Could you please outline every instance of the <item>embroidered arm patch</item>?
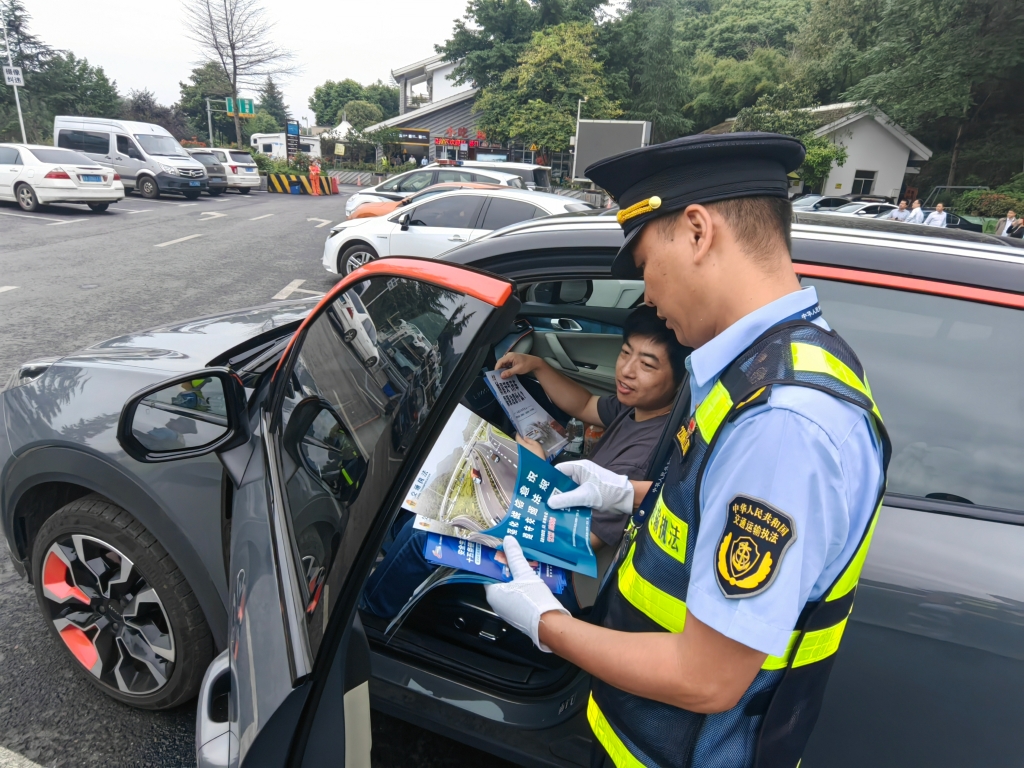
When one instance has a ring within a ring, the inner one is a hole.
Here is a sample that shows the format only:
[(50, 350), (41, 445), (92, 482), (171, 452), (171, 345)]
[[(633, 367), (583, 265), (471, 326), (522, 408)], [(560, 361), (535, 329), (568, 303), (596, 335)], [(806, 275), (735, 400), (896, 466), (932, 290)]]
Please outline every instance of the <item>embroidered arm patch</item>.
[(738, 495), (729, 503), (726, 524), (716, 549), (715, 571), (719, 586), (726, 598), (741, 598), (759, 594), (767, 589), (774, 580), (786, 551), (796, 538), (796, 531), (791, 517), (760, 499)]

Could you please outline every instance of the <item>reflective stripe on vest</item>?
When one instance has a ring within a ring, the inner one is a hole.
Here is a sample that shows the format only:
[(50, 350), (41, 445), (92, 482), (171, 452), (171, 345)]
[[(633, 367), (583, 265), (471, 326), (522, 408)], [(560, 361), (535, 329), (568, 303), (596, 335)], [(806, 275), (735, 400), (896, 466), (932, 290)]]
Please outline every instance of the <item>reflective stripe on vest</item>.
[(617, 768), (648, 768), (634, 756), (618, 736), (602, 712), (591, 694), (589, 698), (587, 710), (587, 717), (593, 732)]
[(669, 632), (682, 632), (685, 625), (686, 615), (686, 603), (659, 589), (641, 576), (633, 565), (633, 557), (637, 545), (634, 541), (618, 573), (618, 587), (623, 596), (635, 607)]

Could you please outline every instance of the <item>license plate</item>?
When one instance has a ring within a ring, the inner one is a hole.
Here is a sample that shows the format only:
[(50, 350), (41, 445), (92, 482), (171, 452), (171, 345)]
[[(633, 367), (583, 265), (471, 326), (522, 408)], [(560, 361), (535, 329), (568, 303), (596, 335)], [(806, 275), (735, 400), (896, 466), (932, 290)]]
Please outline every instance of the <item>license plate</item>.
[(102, 176), (98, 175), (83, 175), (80, 177), (83, 182), (92, 182), (99, 183), (103, 181)]
[(253, 173), (255, 169), (251, 168), (247, 168), (245, 169), (247, 173)]
[(189, 185), (193, 187), (199, 187), (201, 183), (202, 182), (196, 181), (191, 181), (190, 180)]

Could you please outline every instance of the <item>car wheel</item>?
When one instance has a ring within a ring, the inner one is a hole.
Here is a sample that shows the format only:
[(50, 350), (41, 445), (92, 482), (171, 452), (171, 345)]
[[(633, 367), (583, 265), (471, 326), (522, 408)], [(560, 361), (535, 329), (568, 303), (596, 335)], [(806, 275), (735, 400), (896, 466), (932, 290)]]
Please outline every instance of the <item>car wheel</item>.
[(377, 365), (378, 359), (376, 356), (372, 356), (365, 361), (365, 365), (369, 368), (373, 368)]
[(238, 191), (240, 194), (245, 195), (249, 194), (251, 190), (251, 188), (247, 187), (242, 187), (244, 188), (239, 188)]
[(95, 212), (103, 212), (107, 210), (109, 206), (109, 203), (88, 203), (88, 207)]
[(184, 197), (189, 200), (195, 200), (199, 198), (201, 194), (200, 190), (193, 192), (187, 192), (183, 193)]
[(351, 343), (355, 338), (357, 334), (356, 329), (349, 329), (344, 332), (343, 336), (343, 340), (347, 343)]
[(221, 195), (224, 191), (223, 189), (218, 189), (214, 190), (208, 190), (208, 194), (212, 197), (216, 197)]
[(65, 505), (46, 521), (38, 533), (33, 547), (32, 566), (37, 600), (50, 629), (84, 677), (113, 698), (141, 709), (164, 709), (180, 705), (195, 696), (214, 653), (212, 637), (197, 600), (175, 563), (154, 536), (124, 509), (94, 494)]
[(25, 212), (32, 212), (36, 211), (41, 207), (37, 197), (33, 189), (27, 184), (20, 184), (16, 189), (15, 195), (19, 205)]
[(153, 178), (147, 176), (140, 179), (137, 183), (137, 188), (142, 196), (147, 199), (154, 199), (160, 196), (159, 188), (156, 182)]
[(340, 260), (340, 271), (345, 275), (351, 274), (352, 272), (378, 258), (378, 255), (372, 247), (364, 244), (356, 244), (345, 250)]

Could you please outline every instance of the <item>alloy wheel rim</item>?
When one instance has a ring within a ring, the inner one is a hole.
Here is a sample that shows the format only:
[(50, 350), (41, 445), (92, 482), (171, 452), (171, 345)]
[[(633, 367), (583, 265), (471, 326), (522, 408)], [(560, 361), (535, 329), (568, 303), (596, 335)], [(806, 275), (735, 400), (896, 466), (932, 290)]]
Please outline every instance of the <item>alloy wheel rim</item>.
[(18, 194), (22, 206), (26, 208), (31, 206), (32, 202), (32, 197), (31, 192), (27, 189), (23, 187)]
[(346, 260), (347, 273), (350, 273), (374, 260), (373, 255), (365, 251), (359, 251), (352, 254)]
[(166, 685), (174, 670), (175, 650), (170, 623), (159, 596), (131, 560), (113, 546), (94, 537), (80, 534), (67, 534), (53, 543), (44, 557), (41, 580), (49, 618), (70, 652), (101, 684), (128, 696), (151, 695)]

